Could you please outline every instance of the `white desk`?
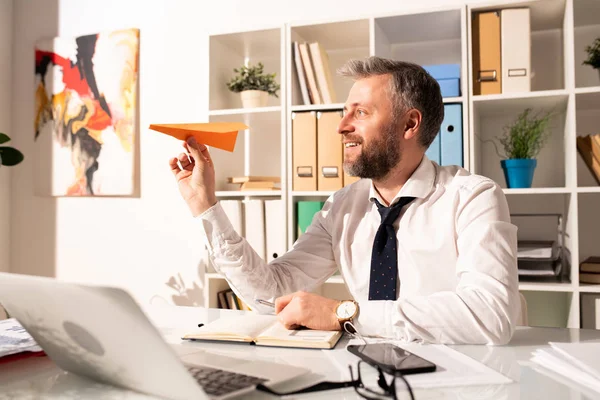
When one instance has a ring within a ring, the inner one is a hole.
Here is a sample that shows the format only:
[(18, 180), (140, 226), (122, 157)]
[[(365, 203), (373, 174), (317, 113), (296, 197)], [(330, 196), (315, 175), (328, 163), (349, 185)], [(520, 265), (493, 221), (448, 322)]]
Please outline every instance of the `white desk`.
[[(515, 383), (504, 385), (455, 387), (446, 389), (415, 390), (416, 399), (566, 399), (588, 399), (599, 398), (582, 389), (549, 377), (519, 362), (528, 362), (533, 350), (547, 345), (547, 341), (567, 342), (600, 341), (600, 331), (588, 330), (544, 328), (518, 328), (509, 346), (456, 346), (452, 347), (512, 379)], [(152, 397), (103, 385), (63, 372), (46, 357), (27, 359), (0, 365), (0, 399), (147, 399)], [(330, 356), (319, 350), (285, 349), (227, 343), (195, 343), (187, 344), (209, 348), (213, 351), (238, 357), (253, 357), (278, 361), (286, 360), (294, 364), (310, 367), (313, 372), (310, 377), (302, 378), (312, 382), (316, 379), (341, 380), (341, 372), (332, 364)], [(167, 341), (177, 343), (182, 332), (193, 330), (198, 323), (211, 321), (226, 313), (235, 313), (236, 311), (180, 307), (152, 306), (146, 310), (150, 318), (164, 334)], [(329, 399), (333, 398), (350, 399), (359, 398), (351, 388), (301, 395), (293, 398)], [(301, 385), (301, 381), (277, 387), (281, 391), (294, 389), (293, 385)], [(257, 392), (243, 398), (273, 398), (265, 394)], [(335, 348), (344, 348), (346, 339), (342, 339)]]

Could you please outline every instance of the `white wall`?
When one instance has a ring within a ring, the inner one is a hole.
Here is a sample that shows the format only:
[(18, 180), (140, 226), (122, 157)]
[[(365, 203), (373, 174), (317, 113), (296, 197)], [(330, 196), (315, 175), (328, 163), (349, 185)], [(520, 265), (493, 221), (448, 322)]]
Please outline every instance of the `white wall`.
[(344, 19), (464, 2), (437, 0), (408, 1), (370, 0), (367, 5), (363, 0), (338, 1), (306, 0), (299, 2), (272, 0), (257, 2), (240, 1), (124, 0), (20, 0), (15, 3), (15, 24), (13, 130), (18, 137), (16, 143), (27, 153), (33, 146), (33, 48), (35, 40), (50, 36), (73, 36), (121, 28), (136, 27), (141, 30), (140, 60), (141, 196), (137, 198), (44, 198), (33, 196), (31, 158), (13, 172), (12, 191), (11, 272), (54, 276), (64, 279), (125, 286), (140, 300), (145, 302), (157, 294), (170, 301), (175, 292), (163, 284), (173, 275), (181, 272), (189, 288), (194, 280), (200, 286), (198, 262), (203, 257), (199, 226), (192, 219), (180, 197), (167, 164), (169, 158), (180, 152), (180, 143), (146, 129), (150, 123), (206, 121), (208, 93), (208, 34), (272, 27), (298, 20)]
[[(0, 56), (0, 89), (0, 132), (5, 133), (12, 137), (15, 135), (11, 132), (11, 88), (12, 64), (10, 55), (12, 50), (12, 34), (13, 26), (12, 22), (13, 6), (13, 0), (0, 0)], [(7, 167), (0, 167), (0, 272), (5, 272), (9, 270), (10, 250), (10, 180), (11, 168)]]

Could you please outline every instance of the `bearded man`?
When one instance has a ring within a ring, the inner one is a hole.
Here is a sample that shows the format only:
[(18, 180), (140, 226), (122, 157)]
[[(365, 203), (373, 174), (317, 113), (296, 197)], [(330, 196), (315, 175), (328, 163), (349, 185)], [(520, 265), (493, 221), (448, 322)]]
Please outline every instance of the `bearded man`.
[[(506, 344), (511, 338), (520, 313), (517, 266), (517, 228), (512, 224), (505, 195), (495, 182), (456, 166), (440, 166), (426, 157), (425, 152), (439, 131), (444, 115), (444, 106), (438, 83), (419, 65), (371, 56), (365, 60), (351, 60), (339, 72), (354, 81), (344, 107), (345, 112), (337, 131), (344, 145), (344, 170), (362, 179), (334, 193), (290, 251), (269, 263), (262, 260), (245, 240), (236, 233), (215, 196), (215, 172), (207, 147), (191, 138), (184, 145), (187, 151), (169, 161), (181, 194), (206, 237), (210, 256), (218, 272), (224, 275), (232, 289), (252, 307), (260, 310), (262, 306), (253, 299), (272, 299), (280, 321), (288, 328), (299, 326), (324, 330), (340, 329), (349, 320), (362, 335), (433, 343)], [(342, 301), (326, 298), (310, 292), (339, 270), (353, 299)]]

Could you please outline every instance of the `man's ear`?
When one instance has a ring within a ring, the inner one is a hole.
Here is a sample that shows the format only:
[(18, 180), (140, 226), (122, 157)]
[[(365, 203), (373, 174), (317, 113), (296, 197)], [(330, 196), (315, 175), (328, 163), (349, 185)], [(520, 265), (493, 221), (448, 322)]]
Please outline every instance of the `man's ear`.
[(404, 131), (404, 139), (408, 140), (414, 138), (417, 134), (420, 128), (421, 123), (422, 119), (422, 115), (420, 111), (416, 109), (410, 109), (406, 114), (405, 126)]

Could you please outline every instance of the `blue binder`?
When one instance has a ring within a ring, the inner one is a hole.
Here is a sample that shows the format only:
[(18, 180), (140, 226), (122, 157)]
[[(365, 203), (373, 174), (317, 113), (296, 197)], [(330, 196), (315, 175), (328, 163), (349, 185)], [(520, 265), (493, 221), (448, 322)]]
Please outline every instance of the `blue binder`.
[(431, 144), (430, 146), (425, 153), (425, 154), (431, 161), (435, 161), (437, 164), (441, 165), (441, 155), (440, 140), (440, 136), (439, 131), (434, 140)]
[(445, 115), (438, 135), (440, 138), (440, 143), (441, 165), (457, 165), (463, 167), (463, 136), (462, 113), (462, 104), (446, 104), (444, 107)]

